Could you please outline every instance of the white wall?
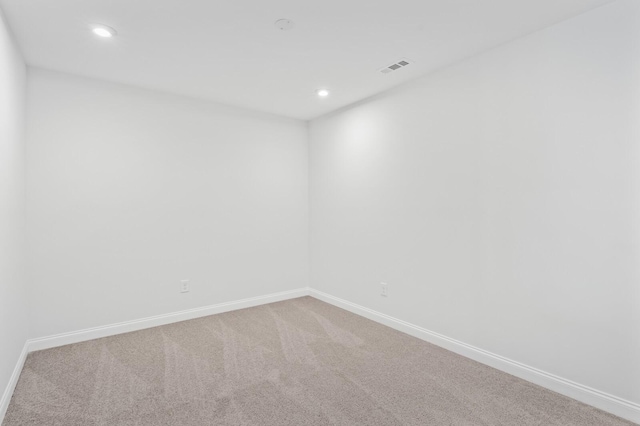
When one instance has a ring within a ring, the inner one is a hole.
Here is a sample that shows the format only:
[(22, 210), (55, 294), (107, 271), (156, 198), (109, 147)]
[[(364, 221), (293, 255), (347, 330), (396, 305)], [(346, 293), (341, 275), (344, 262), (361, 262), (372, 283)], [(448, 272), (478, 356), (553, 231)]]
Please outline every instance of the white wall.
[[(8, 384), (28, 335), (27, 286), (25, 268), (25, 157), (24, 132), (26, 81), (26, 70), (24, 62), (13, 41), (3, 16), (0, 11), (0, 399)], [(0, 412), (0, 420), (4, 413)]]
[[(636, 403), (640, 402), (640, 180), (640, 131), (640, 1), (621, 0), (491, 51), (311, 123), (311, 287), (542, 370)], [(380, 281), (389, 283), (389, 298), (380, 297)]]
[[(307, 129), (306, 123), (99, 81), (34, 69), (29, 71), (27, 158), (27, 207), (33, 338), (304, 287), (308, 286), (308, 194)], [(191, 293), (179, 294), (180, 279), (191, 279)]]

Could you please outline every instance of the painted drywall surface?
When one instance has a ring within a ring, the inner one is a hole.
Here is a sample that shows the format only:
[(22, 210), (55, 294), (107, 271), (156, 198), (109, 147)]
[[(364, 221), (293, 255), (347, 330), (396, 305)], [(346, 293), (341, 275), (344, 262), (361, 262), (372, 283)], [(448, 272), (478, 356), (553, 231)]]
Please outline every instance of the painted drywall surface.
[(0, 11), (0, 397), (8, 383), (28, 336), (28, 319), (27, 286), (25, 266), (26, 253), (25, 248), (25, 157), (24, 128), (26, 84), (26, 68), (23, 60), (13, 41)]
[[(632, 402), (640, 402), (640, 236), (639, 232), (640, 108), (640, 1), (616, 2), (428, 76), (416, 82), (310, 123), (311, 287)], [(380, 282), (388, 282), (389, 297), (380, 297)]]
[[(34, 338), (304, 287), (308, 285), (308, 151), (306, 123), (183, 98), (36, 69), (29, 69), (27, 155), (28, 159), (27, 190), (28, 237)], [(191, 292), (183, 294), (178, 291), (182, 279), (190, 280)]]

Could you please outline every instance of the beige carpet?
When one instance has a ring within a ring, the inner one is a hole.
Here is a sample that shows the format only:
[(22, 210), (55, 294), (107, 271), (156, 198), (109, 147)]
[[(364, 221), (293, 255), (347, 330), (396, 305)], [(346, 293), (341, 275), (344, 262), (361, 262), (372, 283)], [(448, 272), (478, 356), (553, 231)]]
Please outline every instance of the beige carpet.
[(122, 425), (186, 426), (193, 425), (381, 425), (558, 425), (595, 426), (632, 424), (606, 413), (309, 297), (296, 299), (29, 354), (4, 422), (4, 426), (31, 425), (63, 426)]

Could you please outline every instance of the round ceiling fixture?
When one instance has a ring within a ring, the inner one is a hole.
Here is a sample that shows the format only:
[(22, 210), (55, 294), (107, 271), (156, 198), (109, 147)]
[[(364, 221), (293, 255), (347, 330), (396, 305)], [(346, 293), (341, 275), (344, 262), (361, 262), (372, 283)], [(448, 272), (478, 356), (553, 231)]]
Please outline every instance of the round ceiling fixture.
[(92, 32), (96, 35), (103, 38), (110, 38), (114, 37), (117, 33), (115, 29), (111, 27), (105, 25), (99, 24), (101, 25), (94, 25), (92, 29)]
[(276, 29), (277, 27), (279, 30), (286, 31), (290, 30), (294, 28), (295, 24), (294, 22), (288, 19), (280, 19), (275, 22)]
[(329, 96), (330, 93), (328, 89), (318, 89), (316, 92), (319, 97), (324, 98), (328, 96)]

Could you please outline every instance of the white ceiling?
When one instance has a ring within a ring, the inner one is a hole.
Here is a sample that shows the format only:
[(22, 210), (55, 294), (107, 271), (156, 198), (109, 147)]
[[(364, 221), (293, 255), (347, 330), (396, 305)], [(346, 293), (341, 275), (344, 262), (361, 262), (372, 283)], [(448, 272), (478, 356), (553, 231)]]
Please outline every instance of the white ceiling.
[[(378, 93), (456, 61), (612, 1), (606, 0), (229, 0), (0, 0), (1, 5), (29, 65), (36, 66), (202, 98), (301, 119), (311, 119)], [(90, 32), (90, 24), (105, 23), (117, 29), (119, 35), (111, 40), (99, 39)], [(381, 74), (379, 69), (401, 58), (414, 60), (412, 65), (389, 74)], [(295, 21), (295, 29), (288, 31), (277, 30), (273, 23), (281, 17)], [(322, 86), (331, 89), (330, 97), (319, 100), (314, 91)]]

